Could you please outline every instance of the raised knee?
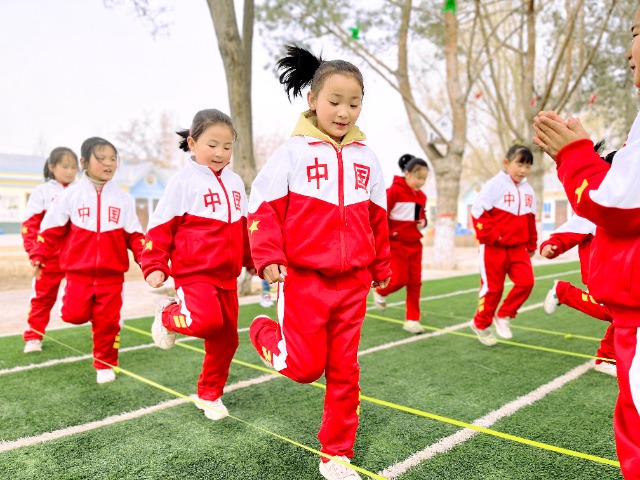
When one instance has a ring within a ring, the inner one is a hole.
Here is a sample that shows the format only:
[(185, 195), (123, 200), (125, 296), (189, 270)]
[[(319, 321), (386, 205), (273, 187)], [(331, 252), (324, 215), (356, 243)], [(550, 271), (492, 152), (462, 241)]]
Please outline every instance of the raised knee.
[(295, 382), (306, 384), (311, 383), (317, 380), (321, 377), (324, 372), (324, 365), (311, 365), (310, 368), (296, 372), (296, 375), (291, 377)]

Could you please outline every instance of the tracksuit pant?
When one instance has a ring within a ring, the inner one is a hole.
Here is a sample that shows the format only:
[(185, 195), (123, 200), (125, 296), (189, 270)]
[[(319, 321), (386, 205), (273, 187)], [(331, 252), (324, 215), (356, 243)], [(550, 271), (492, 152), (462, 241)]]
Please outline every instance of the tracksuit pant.
[(352, 457), (358, 423), (359, 407), (359, 366), (357, 357), (361, 328), (366, 310), (366, 298), (371, 286), (371, 274), (364, 268), (333, 277), (328, 277), (311, 270), (288, 267), (288, 274), (280, 288), (277, 304), (279, 324), (264, 316), (258, 317), (251, 325), (250, 338), (258, 353), (279, 372), (299, 383), (309, 383), (318, 379), (324, 371), (326, 379), (326, 389), (322, 422), (318, 436), (322, 452), (332, 456), (341, 455)]
[(625, 480), (640, 480), (640, 354), (638, 350), (640, 334), (640, 328), (615, 326), (614, 337), (619, 393), (614, 413), (614, 431), (617, 453), (621, 466), (622, 473)]
[(421, 242), (409, 243), (394, 241), (390, 241), (391, 251), (391, 268), (393, 273), (389, 285), (383, 289), (377, 288), (376, 292), (382, 296), (386, 296), (406, 286), (407, 295), (405, 320), (420, 321), (421, 316), (420, 311), (420, 299), (422, 280), (421, 281), (422, 269), (422, 257), (423, 247)]
[(61, 317), (64, 322), (75, 324), (83, 324), (90, 321), (92, 325), (94, 366), (98, 370), (111, 368), (118, 365), (118, 351), (120, 344), (119, 332), (121, 327), (120, 322), (120, 314), (123, 301), (122, 293), (123, 289), (123, 283), (100, 285), (88, 284), (67, 278), (66, 285), (62, 301)]
[[(566, 305), (590, 316), (603, 321), (612, 322), (613, 318), (607, 307), (599, 303), (587, 292), (580, 289), (565, 281), (559, 281), (556, 286), (556, 294), (559, 303)], [(596, 354), (599, 358), (615, 359), (614, 336), (614, 326), (610, 325), (601, 341), (600, 346)], [(596, 363), (601, 363), (603, 360), (596, 360)]]
[(167, 306), (162, 312), (162, 323), (167, 329), (181, 334), (204, 339), (205, 353), (203, 364), (197, 387), (198, 396), (204, 400), (214, 401), (221, 397), (228, 378), (231, 362), (239, 344), (237, 327), (238, 323), (238, 298), (236, 290), (225, 290), (207, 282), (202, 281), (182, 285), (177, 288), (178, 303)]
[(505, 279), (507, 275), (514, 284), (497, 313), (497, 317), (506, 317), (515, 318), (519, 309), (529, 296), (534, 286), (534, 277), (530, 257), (524, 245), (517, 245), (508, 247), (484, 244), (479, 246), (479, 260), (481, 279), (481, 287), (479, 293), (479, 302), (474, 319), (475, 326), (480, 329), (486, 329), (491, 325), (503, 292)]
[(33, 280), (32, 294), (27, 322), (29, 327), (24, 333), (23, 337), (25, 342), (31, 340), (41, 340), (49, 323), (51, 311), (57, 299), (59, 288), (61, 283), (65, 276), (64, 272), (55, 270), (43, 269), (41, 277)]

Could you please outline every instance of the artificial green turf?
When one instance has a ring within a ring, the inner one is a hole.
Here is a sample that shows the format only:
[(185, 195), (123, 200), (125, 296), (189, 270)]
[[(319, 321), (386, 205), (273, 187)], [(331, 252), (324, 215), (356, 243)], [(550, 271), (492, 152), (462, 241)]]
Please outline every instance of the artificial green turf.
[[(490, 349), (479, 344), (466, 326), (456, 334), (417, 338), (401, 329), (405, 308), (401, 305), (369, 313), (390, 319), (365, 318), (360, 351), (389, 342), (410, 339), (416, 341), (360, 356), (362, 395), (417, 410), (411, 413), (364, 400), (353, 463), (375, 473), (458, 431), (460, 427), (422, 416), (420, 411), (470, 423), (589, 360), (568, 355), (567, 351), (594, 355), (598, 341), (564, 337), (568, 333), (600, 338), (607, 325), (562, 306), (550, 317), (539, 308), (521, 313), (512, 325), (559, 332), (554, 334), (514, 328), (514, 342), (560, 350), (554, 353), (502, 343)], [(212, 423), (190, 403), (56, 440), (0, 453), (0, 478), (23, 479), (183, 479), (317, 479), (318, 456), (259, 429), (266, 429), (317, 450), (324, 389), (297, 384), (281, 377), (228, 393), (223, 398), (233, 417)], [(10, 441), (92, 421), (149, 406), (174, 398), (171, 394), (121, 374), (113, 384), (97, 385), (91, 359), (0, 375), (0, 439)], [(591, 371), (541, 400), (496, 423), (491, 429), (606, 458), (615, 459), (611, 420), (617, 389), (615, 379)], [(618, 469), (480, 433), (470, 440), (407, 471), (401, 479), (430, 479), (621, 478)], [(167, 352), (151, 348), (121, 352), (119, 366), (183, 394), (193, 394), (202, 362), (202, 353), (177, 347)], [(427, 299), (421, 303), (423, 323), (438, 329), (470, 321), (477, 305), (478, 274), (424, 282), (421, 296), (428, 297), (469, 290), (451, 297)], [(0, 338), (0, 370), (72, 356), (92, 352), (89, 327), (54, 330), (49, 335), (71, 348), (46, 340), (43, 353), (24, 356), (20, 336)], [(559, 275), (579, 286), (579, 273), (563, 274), (578, 269), (577, 263), (552, 264), (536, 268), (536, 276)], [(260, 369), (233, 363), (228, 384), (264, 375)], [(245, 332), (241, 332), (237, 360), (261, 366)], [(121, 334), (122, 348), (151, 344), (148, 335), (125, 328)], [(540, 279), (525, 306), (542, 302), (554, 279)], [(240, 308), (239, 328), (247, 328), (253, 317), (266, 311), (255, 304)], [(148, 332), (151, 318), (128, 320), (125, 325)], [(404, 290), (388, 297), (388, 303), (404, 301)], [(202, 340), (189, 340), (188, 345), (202, 349)], [(274, 318), (275, 309), (266, 310)]]

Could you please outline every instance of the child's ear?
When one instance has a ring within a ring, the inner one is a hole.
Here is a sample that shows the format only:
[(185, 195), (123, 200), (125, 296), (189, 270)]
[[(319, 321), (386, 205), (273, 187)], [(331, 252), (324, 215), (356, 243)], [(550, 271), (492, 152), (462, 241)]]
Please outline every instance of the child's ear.
[(510, 162), (509, 161), (509, 160), (505, 158), (503, 161), (503, 165), (505, 169), (506, 169), (506, 168)]
[(84, 170), (86, 170), (87, 164), (87, 160), (83, 157), (81, 157), (79, 161), (81, 169)]
[(193, 151), (195, 148), (195, 143), (194, 139), (190, 136), (188, 137), (187, 138), (187, 144), (190, 150)]
[(316, 109), (316, 98), (310, 90), (307, 94), (307, 99), (309, 108), (311, 111), (315, 111)]

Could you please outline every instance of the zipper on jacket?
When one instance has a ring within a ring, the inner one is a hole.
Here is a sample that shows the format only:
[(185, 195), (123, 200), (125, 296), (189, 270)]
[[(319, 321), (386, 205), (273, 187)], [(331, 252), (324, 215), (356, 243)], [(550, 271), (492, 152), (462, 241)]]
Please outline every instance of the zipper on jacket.
[(518, 196), (518, 211), (517, 215), (520, 216), (521, 204), (521, 196), (519, 186), (519, 184), (514, 182), (517, 190)]
[[(231, 207), (228, 194), (224, 184), (221, 179), (222, 171), (219, 176), (212, 170), (214, 176), (217, 180), (221, 187), (226, 199), (227, 204), (228, 222), (229, 226), (231, 223)], [(232, 241), (230, 237), (231, 233), (231, 229), (227, 227), (227, 234), (230, 245)], [(229, 252), (229, 262), (231, 262), (232, 256), (231, 251), (233, 250), (229, 248), (226, 252)]]
[[(97, 197), (97, 248), (95, 270), (94, 280), (94, 284), (97, 284), (98, 269), (100, 260), (100, 244), (101, 222), (101, 192), (96, 189)], [(106, 186), (106, 182), (102, 187), (103, 190)]]
[(344, 167), (342, 155), (342, 148), (340, 147), (336, 149), (338, 164), (338, 194), (340, 218), (340, 252), (341, 256), (340, 261), (341, 271), (345, 271), (346, 258), (345, 243), (345, 235), (344, 228), (346, 225), (346, 211), (344, 203)]

